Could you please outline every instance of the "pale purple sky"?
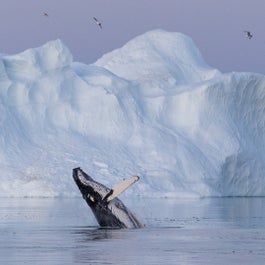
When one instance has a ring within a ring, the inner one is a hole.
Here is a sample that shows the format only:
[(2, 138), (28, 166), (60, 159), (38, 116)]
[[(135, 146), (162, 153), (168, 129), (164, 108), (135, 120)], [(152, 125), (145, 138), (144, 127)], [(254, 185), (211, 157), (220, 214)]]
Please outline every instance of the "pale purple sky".
[[(1, 5), (0, 14), (0, 30), (1, 34), (0, 53), (12, 54), (24, 51), (26, 49), (44, 45), (48, 40), (60, 39), (67, 45), (74, 57), (75, 61), (83, 62), (88, 64), (94, 62), (104, 54), (120, 47), (134, 37), (150, 30), (161, 28), (168, 31), (181, 32), (191, 37), (201, 52), (206, 62), (210, 65), (224, 72), (239, 71), (259, 72), (265, 74), (265, 0), (42, 0), (0, 0)], [(103, 25), (103, 30), (99, 29), (93, 20), (93, 15), (101, 20)], [(243, 30), (251, 30), (254, 37), (249, 41), (244, 35)], [(47, 12), (50, 17), (44, 17), (43, 12)]]

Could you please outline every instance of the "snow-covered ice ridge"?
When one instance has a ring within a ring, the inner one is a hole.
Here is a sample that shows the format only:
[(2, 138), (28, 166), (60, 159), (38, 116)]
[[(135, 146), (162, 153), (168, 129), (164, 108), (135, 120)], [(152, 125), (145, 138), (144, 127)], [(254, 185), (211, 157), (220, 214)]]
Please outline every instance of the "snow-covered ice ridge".
[(190, 38), (180, 33), (173, 33), (160, 30), (154, 30), (137, 37), (120, 48), (105, 55), (93, 64), (87, 65), (73, 61), (70, 51), (60, 40), (50, 41), (41, 47), (30, 49), (15, 55), (0, 55), (0, 196), (80, 196), (72, 178), (72, 168), (79, 166), (97, 180), (109, 186), (115, 185), (123, 179), (132, 175), (140, 175), (140, 181), (121, 196), (137, 195), (146, 197), (233, 196), (265, 196), (265, 75), (250, 73), (231, 73), (223, 74), (206, 64), (198, 49)]

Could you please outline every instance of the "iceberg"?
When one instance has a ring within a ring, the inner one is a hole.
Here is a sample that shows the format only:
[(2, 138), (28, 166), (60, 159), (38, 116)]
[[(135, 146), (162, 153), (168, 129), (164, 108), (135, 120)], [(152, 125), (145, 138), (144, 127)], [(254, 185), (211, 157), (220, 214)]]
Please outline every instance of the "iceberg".
[(105, 55), (93, 64), (87, 65), (80, 62), (74, 62), (72, 54), (61, 40), (51, 41), (40, 47), (30, 49), (15, 55), (0, 55), (0, 194), (5, 197), (36, 196), (79, 196), (71, 177), (72, 168), (79, 166), (100, 182), (110, 186), (117, 184), (124, 178), (134, 175), (140, 176), (140, 181), (124, 194), (146, 197), (193, 197), (216, 196), (265, 196), (265, 154), (265, 79), (264, 75), (252, 73), (222, 73), (207, 64), (191, 38), (181, 33), (153, 30), (133, 39), (120, 48)]

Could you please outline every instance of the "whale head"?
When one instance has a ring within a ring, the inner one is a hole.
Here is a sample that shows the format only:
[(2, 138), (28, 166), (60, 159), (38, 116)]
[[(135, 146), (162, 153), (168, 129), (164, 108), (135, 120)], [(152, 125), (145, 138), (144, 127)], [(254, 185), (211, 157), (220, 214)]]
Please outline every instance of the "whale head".
[(73, 177), (83, 197), (87, 202), (90, 207), (94, 207), (98, 204), (104, 203), (103, 202), (103, 200), (110, 191), (110, 189), (99, 183), (94, 180), (80, 168), (77, 168), (73, 169)]

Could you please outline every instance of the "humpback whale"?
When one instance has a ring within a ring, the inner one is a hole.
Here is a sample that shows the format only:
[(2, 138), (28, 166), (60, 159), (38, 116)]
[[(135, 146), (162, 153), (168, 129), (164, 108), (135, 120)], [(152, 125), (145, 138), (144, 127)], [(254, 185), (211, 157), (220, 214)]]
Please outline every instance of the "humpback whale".
[(73, 177), (80, 191), (88, 205), (91, 209), (98, 223), (101, 227), (120, 228), (140, 228), (145, 227), (137, 218), (123, 203), (117, 196), (134, 183), (140, 178), (135, 176), (125, 180), (118, 185), (111, 189), (98, 182), (97, 182), (80, 168), (73, 168)]

